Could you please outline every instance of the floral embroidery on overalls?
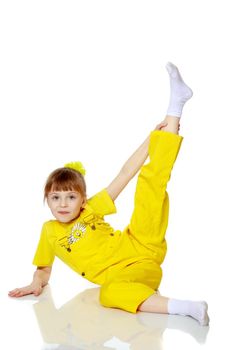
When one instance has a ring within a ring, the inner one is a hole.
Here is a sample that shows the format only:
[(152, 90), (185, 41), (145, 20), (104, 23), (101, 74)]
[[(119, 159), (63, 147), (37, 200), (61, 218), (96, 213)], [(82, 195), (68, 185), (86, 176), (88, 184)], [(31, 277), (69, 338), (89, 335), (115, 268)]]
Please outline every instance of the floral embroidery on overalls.
[(91, 213), (87, 213), (82, 219), (83, 222), (78, 222), (72, 227), (70, 232), (69, 232), (64, 236), (59, 239), (59, 244), (60, 246), (65, 248), (68, 252), (71, 252), (71, 245), (76, 242), (83, 238), (86, 232), (86, 227), (91, 224), (91, 229), (94, 230), (96, 229), (94, 222), (96, 221), (95, 216)]
[(78, 222), (72, 228), (70, 234), (68, 238), (68, 242), (70, 245), (80, 240), (84, 235), (86, 231), (86, 225), (82, 223)]
[(86, 231), (86, 225), (82, 223), (78, 222), (72, 227), (70, 233), (67, 234), (69, 235), (64, 236), (59, 239), (59, 244), (60, 246), (65, 248), (68, 252), (71, 252), (71, 245), (76, 242), (80, 240), (84, 235)]

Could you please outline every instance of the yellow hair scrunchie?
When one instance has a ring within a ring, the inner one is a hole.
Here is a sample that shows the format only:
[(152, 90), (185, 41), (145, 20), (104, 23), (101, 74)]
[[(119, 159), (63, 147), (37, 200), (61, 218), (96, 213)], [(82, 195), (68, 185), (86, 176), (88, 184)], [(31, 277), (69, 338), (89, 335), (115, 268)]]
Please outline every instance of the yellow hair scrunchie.
[(86, 171), (82, 163), (78, 161), (76, 162), (71, 162), (64, 165), (65, 168), (70, 168), (77, 171), (83, 175), (83, 177), (86, 173)]

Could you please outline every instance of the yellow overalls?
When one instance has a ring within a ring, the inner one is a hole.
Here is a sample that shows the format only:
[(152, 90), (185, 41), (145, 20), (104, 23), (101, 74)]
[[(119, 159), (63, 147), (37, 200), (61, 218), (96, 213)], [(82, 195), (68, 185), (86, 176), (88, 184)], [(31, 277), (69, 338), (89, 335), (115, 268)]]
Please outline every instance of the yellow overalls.
[(183, 138), (172, 133), (161, 131), (154, 131), (150, 133), (149, 156), (149, 162), (142, 167), (139, 174), (136, 189), (134, 210), (129, 224), (123, 231), (115, 230), (104, 220), (104, 216), (116, 212), (115, 204), (105, 189), (89, 199), (84, 209), (76, 219), (69, 223), (61, 223), (56, 220), (51, 220), (43, 224), (40, 238), (33, 262), (37, 266), (52, 266), (55, 256), (59, 258), (79, 274), (94, 283), (101, 285), (100, 294), (100, 301), (103, 306), (119, 308), (133, 313), (137, 311), (139, 305), (155, 292), (159, 287), (162, 276), (161, 266), (166, 253), (166, 247), (165, 234), (168, 222), (169, 202), (166, 187)]

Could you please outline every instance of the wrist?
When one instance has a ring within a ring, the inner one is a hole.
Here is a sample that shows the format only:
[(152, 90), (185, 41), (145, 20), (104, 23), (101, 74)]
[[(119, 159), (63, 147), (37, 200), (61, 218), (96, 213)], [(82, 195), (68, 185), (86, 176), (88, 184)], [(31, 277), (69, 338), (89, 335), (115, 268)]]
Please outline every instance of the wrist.
[(37, 272), (35, 272), (33, 278), (32, 284), (37, 284), (35, 285), (42, 286), (43, 285), (43, 281), (41, 277), (39, 276), (38, 276)]
[(43, 281), (38, 277), (34, 277), (32, 283), (33, 285), (42, 286), (43, 285)]

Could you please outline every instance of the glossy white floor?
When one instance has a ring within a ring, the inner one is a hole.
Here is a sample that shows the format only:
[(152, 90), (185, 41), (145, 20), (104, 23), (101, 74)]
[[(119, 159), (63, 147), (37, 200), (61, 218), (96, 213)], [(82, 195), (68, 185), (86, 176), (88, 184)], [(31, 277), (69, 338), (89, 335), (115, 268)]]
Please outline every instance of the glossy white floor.
[(58, 349), (63, 350), (87, 349), (96, 350), (102, 349), (137, 350), (173, 350), (174, 346), (178, 349), (231, 349), (232, 343), (231, 317), (228, 313), (232, 310), (232, 302), (225, 299), (220, 300), (220, 295), (218, 291), (211, 293), (210, 312), (211, 321), (209, 327), (202, 327), (194, 320), (188, 317), (155, 314), (138, 312), (134, 314), (115, 309), (101, 307), (98, 301), (99, 287), (86, 282), (80, 278), (83, 283), (81, 288), (77, 288), (76, 282), (72, 285), (52, 282), (44, 290), (43, 294), (37, 298), (32, 296), (28, 296), (20, 299), (11, 299), (1, 293), (1, 340), (5, 350), (17, 349), (34, 350)]

